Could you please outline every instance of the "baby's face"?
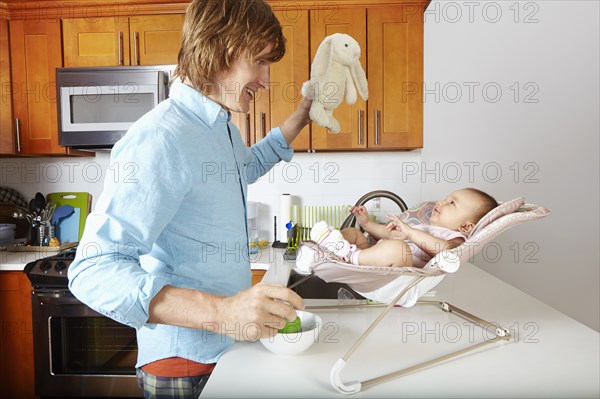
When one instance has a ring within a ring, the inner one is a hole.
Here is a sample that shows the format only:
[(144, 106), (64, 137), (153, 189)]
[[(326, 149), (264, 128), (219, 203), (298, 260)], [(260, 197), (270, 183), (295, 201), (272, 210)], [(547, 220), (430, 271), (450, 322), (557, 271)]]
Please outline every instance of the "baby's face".
[(448, 195), (448, 197), (437, 202), (433, 209), (430, 219), (430, 224), (446, 228), (457, 231), (462, 231), (465, 225), (472, 223), (474, 224), (473, 218), (474, 212), (480, 205), (480, 200), (476, 194), (468, 190), (458, 190)]

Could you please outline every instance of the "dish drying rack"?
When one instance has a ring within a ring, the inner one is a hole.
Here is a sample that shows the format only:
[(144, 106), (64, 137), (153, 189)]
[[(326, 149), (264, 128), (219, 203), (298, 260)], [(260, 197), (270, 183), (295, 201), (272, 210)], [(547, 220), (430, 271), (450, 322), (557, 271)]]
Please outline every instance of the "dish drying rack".
[(292, 205), (290, 211), (292, 225), (287, 229), (287, 247), (283, 258), (294, 261), (299, 242), (310, 240), (310, 229), (318, 222), (323, 220), (335, 228), (340, 229), (342, 225), (347, 218), (352, 205), (331, 205), (327, 206), (317, 205), (306, 205), (306, 206)]

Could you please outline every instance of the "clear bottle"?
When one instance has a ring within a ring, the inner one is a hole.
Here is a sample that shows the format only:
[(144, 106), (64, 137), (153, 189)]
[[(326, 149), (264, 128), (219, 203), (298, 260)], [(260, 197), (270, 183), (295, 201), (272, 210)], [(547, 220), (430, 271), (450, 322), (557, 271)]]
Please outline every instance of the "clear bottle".
[(260, 232), (258, 220), (260, 203), (252, 201), (248, 201), (247, 206), (248, 230), (249, 252), (250, 254), (254, 254), (258, 253), (259, 245), (259, 232)]

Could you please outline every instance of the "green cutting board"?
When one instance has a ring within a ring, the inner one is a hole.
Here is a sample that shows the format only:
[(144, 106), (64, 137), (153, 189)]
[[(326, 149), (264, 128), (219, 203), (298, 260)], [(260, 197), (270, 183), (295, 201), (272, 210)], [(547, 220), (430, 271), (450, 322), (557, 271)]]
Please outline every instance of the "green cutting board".
[(77, 237), (77, 242), (81, 239), (84, 229), (87, 217), (91, 210), (92, 197), (91, 194), (84, 192), (59, 192), (55, 193), (51, 193), (47, 195), (47, 200), (56, 203), (58, 207), (64, 205), (71, 205), (76, 211), (70, 216), (60, 221), (59, 228), (74, 228), (74, 230), (66, 234), (72, 237)]

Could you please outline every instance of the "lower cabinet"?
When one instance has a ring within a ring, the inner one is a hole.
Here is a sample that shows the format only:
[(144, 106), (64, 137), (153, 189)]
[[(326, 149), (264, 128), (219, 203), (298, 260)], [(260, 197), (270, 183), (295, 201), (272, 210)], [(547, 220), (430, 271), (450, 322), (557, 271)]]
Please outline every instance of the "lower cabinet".
[(1, 325), (0, 348), (0, 398), (34, 398), (34, 367), (31, 295), (32, 288), (25, 273), (18, 271), (0, 272), (0, 319)]
[(252, 285), (255, 285), (261, 282), (266, 272), (266, 270), (252, 270)]

